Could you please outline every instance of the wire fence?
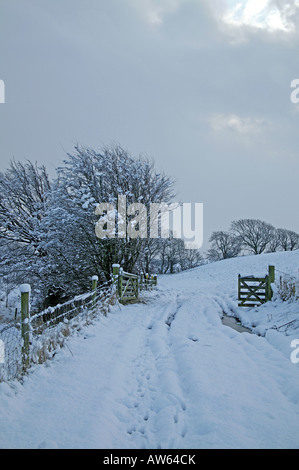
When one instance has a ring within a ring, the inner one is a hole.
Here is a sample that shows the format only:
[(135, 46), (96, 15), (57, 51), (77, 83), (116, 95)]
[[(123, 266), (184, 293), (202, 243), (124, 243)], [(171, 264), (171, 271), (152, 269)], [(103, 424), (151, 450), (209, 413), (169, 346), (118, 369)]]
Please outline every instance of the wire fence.
[(279, 279), (278, 292), (279, 297), (284, 301), (298, 301), (299, 299), (299, 272), (297, 275), (285, 273), (279, 271), (281, 274)]
[(29, 340), (29, 352), (26, 359), (26, 366), (24, 366), (24, 332), (22, 335), (22, 324), (16, 321), (0, 325), (0, 382), (21, 378), (29, 367), (35, 364), (40, 364), (54, 356), (58, 348), (63, 346), (67, 337), (71, 335), (75, 328), (79, 326), (84, 321), (85, 324), (91, 321), (100, 314), (106, 315), (111, 304), (115, 301), (116, 293), (113, 285), (110, 281), (103, 284), (92, 291), (82, 295), (79, 295), (64, 303), (53, 307), (49, 307), (43, 311), (29, 317), (29, 326), (28, 330)]
[(3, 325), (0, 328), (1, 355), (0, 362), (0, 381), (7, 381), (16, 378), (20, 377), (22, 372), (22, 356), (21, 352), (22, 348), (22, 338), (21, 334), (20, 325), (14, 322), (9, 324)]

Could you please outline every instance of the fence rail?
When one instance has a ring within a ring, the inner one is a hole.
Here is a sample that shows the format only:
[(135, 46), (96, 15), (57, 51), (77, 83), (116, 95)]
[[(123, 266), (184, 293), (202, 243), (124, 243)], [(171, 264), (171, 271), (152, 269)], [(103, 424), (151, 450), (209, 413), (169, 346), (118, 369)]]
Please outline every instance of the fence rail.
[(62, 304), (57, 305), (54, 307), (49, 307), (43, 311), (30, 316), (29, 304), (30, 302), (30, 286), (24, 285), (20, 286), (21, 294), (21, 320), (19, 323), (15, 321), (7, 324), (0, 325), (0, 344), (3, 349), (3, 360), (0, 360), (0, 381), (7, 381), (21, 378), (27, 370), (30, 365), (41, 363), (55, 354), (57, 347), (63, 345), (72, 328), (76, 325), (76, 320), (84, 319), (86, 321), (90, 320), (100, 313), (107, 314), (109, 305), (115, 297), (112, 282), (107, 282), (98, 287), (97, 285), (98, 277), (92, 276), (92, 289), (90, 292), (80, 295)]
[(55, 354), (58, 346), (62, 346), (76, 324), (76, 319), (82, 318), (87, 321), (100, 313), (106, 315), (110, 304), (117, 298), (119, 302), (124, 303), (128, 301), (138, 299), (139, 291), (152, 289), (157, 283), (157, 276), (145, 274), (139, 275), (128, 273), (122, 270), (119, 265), (114, 265), (112, 280), (98, 286), (98, 276), (92, 276), (92, 288), (90, 292), (77, 296), (63, 304), (59, 304), (54, 307), (49, 307), (41, 312), (30, 315), (30, 287), (27, 283), (20, 286), (21, 296), (21, 318), (20, 322), (15, 321), (0, 325), (0, 382), (21, 378), (32, 364), (40, 364)]

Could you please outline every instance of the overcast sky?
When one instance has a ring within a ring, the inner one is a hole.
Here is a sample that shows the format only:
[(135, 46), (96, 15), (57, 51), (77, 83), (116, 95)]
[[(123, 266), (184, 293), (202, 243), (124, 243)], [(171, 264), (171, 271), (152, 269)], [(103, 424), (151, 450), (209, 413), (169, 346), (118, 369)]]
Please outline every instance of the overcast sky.
[(204, 248), (212, 231), (228, 229), (231, 221), (240, 218), (259, 218), (279, 227), (299, 231), (298, 203), (299, 199), (299, 148), (298, 144), (299, 105), (291, 102), (291, 81), (299, 76), (299, 1), (259, 0), (0, 0), (0, 78), (5, 82), (5, 103), (0, 105), (0, 171), (6, 170), (11, 158), (23, 161), (27, 159), (46, 165), (51, 174), (77, 142), (97, 149), (115, 140), (135, 156), (142, 153), (154, 158), (157, 168), (163, 170), (177, 181), (178, 198), (183, 202), (204, 202)]

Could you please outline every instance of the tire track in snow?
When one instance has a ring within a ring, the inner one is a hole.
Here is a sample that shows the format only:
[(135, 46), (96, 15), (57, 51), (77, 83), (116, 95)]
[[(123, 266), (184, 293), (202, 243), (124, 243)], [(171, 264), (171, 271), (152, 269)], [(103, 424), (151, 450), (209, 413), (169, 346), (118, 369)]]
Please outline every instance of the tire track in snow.
[[(267, 358), (262, 357), (265, 350), (262, 338), (255, 337), (249, 338), (221, 325), (221, 317), (222, 305), (216, 295), (195, 291), (187, 297), (186, 290), (163, 288), (148, 305), (145, 312), (147, 317), (142, 326), (143, 330), (137, 329), (141, 346), (132, 366), (134, 379), (130, 390), (129, 422), (126, 424), (129, 443), (138, 448), (185, 448), (222, 446), (261, 445), (271, 434), (274, 443), (280, 442), (280, 435), (273, 433), (272, 424), (277, 420), (282, 423), (283, 411), (273, 410), (268, 400), (271, 391), (271, 401), (282, 404), (289, 414), (287, 401), (293, 401), (290, 392), (283, 393), (282, 388), (277, 386), (288, 375), (282, 374), (282, 379), (277, 381), (276, 374), (280, 370), (271, 364), (270, 350), (267, 348)], [(273, 387), (269, 387), (269, 374), (273, 375)], [(258, 396), (253, 399), (253, 389)], [(262, 412), (264, 422), (260, 422)], [(293, 422), (292, 427), (297, 429)], [(265, 384), (263, 378), (267, 377)], [(275, 393), (275, 401), (272, 397)]]
[(165, 299), (165, 310), (160, 308), (158, 312), (152, 308), (151, 317), (146, 324), (146, 335), (144, 349), (134, 364), (135, 374), (136, 379), (131, 393), (135, 398), (135, 406), (131, 410), (127, 431), (133, 443), (139, 442), (139, 447), (156, 448), (171, 448), (178, 447), (181, 440), (186, 434), (186, 427), (183, 417), (186, 407), (181, 388), (178, 380), (176, 366), (171, 349), (171, 343), (168, 332), (182, 304), (181, 300), (178, 295), (173, 301), (173, 295), (171, 302)]
[[(239, 438), (234, 430), (234, 426), (243, 430), (244, 434), (240, 441), (255, 444), (257, 440), (251, 429), (247, 432), (248, 413), (245, 406), (252, 408), (251, 427), (255, 427), (257, 422), (256, 409), (252, 406), (250, 390), (251, 384), (256, 382), (256, 376), (268, 375), (268, 370), (274, 367), (267, 360), (262, 364), (257, 365), (258, 349), (263, 353), (262, 338), (248, 339), (233, 330), (222, 326), (220, 316), (222, 309), (216, 299), (211, 296), (198, 292), (191, 297), (185, 297), (185, 293), (167, 289), (159, 298), (147, 305), (146, 316), (136, 329), (139, 345), (131, 365), (131, 385), (124, 402), (127, 408), (127, 417), (126, 426), (129, 445), (139, 448), (176, 448), (209, 447), (214, 445), (215, 437), (225, 446), (230, 446), (234, 439)], [(264, 410), (265, 420), (277, 419), (277, 414), (265, 401), (268, 394), (268, 388), (259, 380), (256, 386), (261, 397), (257, 402), (260, 409)], [(277, 402), (285, 402), (285, 397), (278, 393), (276, 379), (273, 380), (273, 390), (278, 398)], [(244, 363), (244, 376), (239, 376), (240, 362)], [(226, 426), (229, 422), (233, 423), (231, 430)], [(219, 391), (213, 384), (221, 384)], [(193, 361), (194, 356), (198, 362)]]

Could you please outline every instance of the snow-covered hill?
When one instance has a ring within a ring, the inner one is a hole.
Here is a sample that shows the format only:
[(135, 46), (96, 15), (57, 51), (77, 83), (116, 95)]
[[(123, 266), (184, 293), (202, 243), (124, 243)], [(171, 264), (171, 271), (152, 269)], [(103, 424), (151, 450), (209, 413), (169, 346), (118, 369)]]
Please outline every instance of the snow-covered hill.
[[(299, 302), (283, 302), (277, 299), (259, 308), (243, 309), (237, 307), (237, 277), (239, 273), (243, 275), (266, 275), (269, 263), (275, 265), (277, 278), (282, 273), (298, 273), (299, 251), (236, 258), (206, 265), (183, 273), (161, 276), (158, 281), (158, 290), (146, 295), (146, 302), (119, 308), (115, 306), (108, 316), (100, 318), (67, 341), (67, 346), (60, 350), (52, 360), (32, 370), (22, 384), (0, 384), (0, 448), (152, 448), (184, 449), (189, 448), (299, 448), (299, 364), (291, 361), (291, 341), (299, 337), (298, 323), (294, 322), (290, 328), (276, 328), (299, 317)], [(257, 334), (240, 333), (222, 324), (223, 312), (236, 315)]]

